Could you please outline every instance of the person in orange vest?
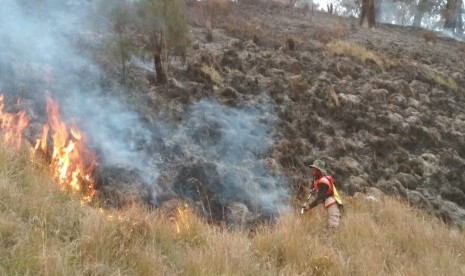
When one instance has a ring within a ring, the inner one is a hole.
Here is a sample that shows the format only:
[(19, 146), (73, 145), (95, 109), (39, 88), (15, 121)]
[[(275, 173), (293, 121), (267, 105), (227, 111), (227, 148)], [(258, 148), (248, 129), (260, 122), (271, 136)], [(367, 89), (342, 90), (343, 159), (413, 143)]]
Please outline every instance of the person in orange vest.
[(327, 224), (329, 228), (338, 228), (340, 223), (342, 201), (333, 182), (334, 182), (333, 177), (327, 174), (324, 161), (317, 160), (310, 166), (310, 171), (313, 177), (310, 195), (306, 203), (302, 207), (302, 213), (311, 209), (322, 203), (327, 212)]

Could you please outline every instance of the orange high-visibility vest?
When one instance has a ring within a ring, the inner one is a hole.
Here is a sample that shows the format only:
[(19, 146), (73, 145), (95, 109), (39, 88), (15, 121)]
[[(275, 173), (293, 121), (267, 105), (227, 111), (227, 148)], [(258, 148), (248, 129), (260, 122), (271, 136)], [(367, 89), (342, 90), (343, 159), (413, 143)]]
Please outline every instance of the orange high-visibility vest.
[(329, 178), (328, 176), (324, 175), (319, 178), (314, 180), (313, 183), (313, 188), (317, 193), (318, 191), (318, 186), (321, 185), (325, 185), (328, 187), (327, 191), (326, 196), (332, 196), (333, 194), (333, 186), (332, 182)]
[(314, 180), (313, 183), (313, 188), (318, 194), (319, 185), (326, 185), (328, 188), (326, 193), (326, 197), (327, 197), (324, 204), (324, 207), (327, 208), (336, 203), (342, 205), (342, 201), (338, 193), (336, 188), (333, 183), (333, 178), (328, 175), (324, 175), (319, 178)]

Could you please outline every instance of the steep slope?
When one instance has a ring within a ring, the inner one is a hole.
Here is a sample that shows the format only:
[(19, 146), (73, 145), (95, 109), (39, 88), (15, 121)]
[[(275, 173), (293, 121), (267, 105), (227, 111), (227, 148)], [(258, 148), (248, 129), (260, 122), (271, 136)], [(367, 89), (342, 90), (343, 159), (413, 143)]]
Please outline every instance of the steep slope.
[[(212, 41), (206, 41), (206, 14), (195, 4), (188, 7), (191, 44), (185, 59), (169, 59), (170, 79), (167, 85), (151, 84), (154, 72), (149, 65), (134, 57), (128, 65), (128, 81), (122, 86), (119, 65), (113, 60), (101, 40), (105, 35), (82, 21), (90, 4), (83, 1), (76, 4), (80, 11), (68, 17), (61, 17), (70, 10), (68, 3), (43, 20), (43, 14), (14, 6), (2, 19), (9, 28), (2, 29), (0, 64), (0, 87), (7, 96), (6, 109), (17, 109), (16, 98), (31, 120), (25, 136), (32, 144), (43, 125), (45, 98), (52, 95), (60, 104), (65, 118), (77, 118), (79, 127), (89, 136), (90, 146), (96, 150), (99, 164), (96, 189), (102, 202), (111, 206), (122, 206), (135, 200), (157, 206), (174, 198), (186, 200), (212, 221), (236, 221), (236, 209), (251, 211), (250, 221), (274, 218), (283, 210), (289, 210), (288, 197), (297, 195), (308, 180), (308, 171), (304, 162), (318, 158), (325, 160), (341, 189), (349, 196), (374, 186), (389, 194), (400, 195), (417, 206), (423, 207), (452, 224), (462, 226), (465, 222), (465, 170), (464, 43), (417, 29), (383, 25), (371, 30), (361, 29), (356, 20), (323, 13), (311, 13), (296, 9), (291, 10), (274, 3), (261, 5), (231, 4), (226, 13), (214, 17)], [(36, 36), (37, 23), (47, 32)], [(18, 26), (23, 26), (23, 32), (13, 32)], [(55, 25), (55, 20), (64, 20), (63, 24)]]
[(135, 205), (119, 210), (101, 209), (82, 205), (74, 195), (63, 193), (44, 170), (41, 163), (31, 163), (27, 151), (18, 153), (1, 144), (0, 152), (0, 275), (110, 275), (114, 274), (135, 275), (270, 275), (280, 274), (291, 275), (377, 275), (381, 274), (462, 275), (465, 271), (465, 233), (449, 227), (435, 218), (408, 206), (406, 202), (377, 194), (348, 199), (346, 203), (346, 211), (341, 227), (337, 232), (329, 233), (322, 222), (323, 210), (318, 208), (304, 215), (289, 213), (282, 216), (274, 225), (264, 225), (254, 231), (242, 230), (231, 231), (226, 228), (211, 225), (193, 215), (192, 210), (181, 204), (174, 205), (172, 210), (151, 210)]
[(204, 41), (205, 29), (192, 26), (193, 48), (188, 57), (187, 66), (173, 71), (176, 82), (184, 82), (188, 90), (171, 94), (174, 100), (189, 103), (205, 96), (213, 97), (229, 106), (243, 106), (259, 102), (263, 98), (271, 98), (277, 116), (275, 140), (269, 164), (283, 168), (295, 191), (308, 180), (308, 172), (303, 163), (306, 159), (324, 158), (342, 189), (351, 195), (368, 187), (377, 187), (390, 194), (399, 194), (415, 205), (423, 207), (454, 225), (463, 225), (465, 221), (465, 113), (465, 76), (464, 43), (413, 28), (383, 25), (371, 30), (359, 28), (356, 20), (322, 13), (304, 13), (298, 10), (274, 9), (268, 6), (240, 6), (214, 29), (212, 42)]

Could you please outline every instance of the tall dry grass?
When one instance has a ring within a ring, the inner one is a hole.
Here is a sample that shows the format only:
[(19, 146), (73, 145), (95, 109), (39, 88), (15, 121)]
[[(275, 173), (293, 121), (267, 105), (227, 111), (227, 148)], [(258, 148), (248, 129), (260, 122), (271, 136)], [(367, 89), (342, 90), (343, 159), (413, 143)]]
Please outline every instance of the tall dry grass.
[(317, 208), (303, 215), (295, 213), (283, 214), (276, 224), (264, 225), (253, 231), (230, 231), (223, 228), (206, 224), (196, 217), (187, 209), (180, 206), (174, 221), (159, 213), (136, 205), (123, 210), (102, 210), (95, 206), (81, 206), (79, 199), (58, 189), (49, 176), (45, 166), (31, 163), (27, 150), (19, 153), (0, 147), (0, 275), (465, 275), (465, 232), (452, 228), (395, 198), (380, 198), (377, 202), (359, 198), (347, 198), (345, 213), (340, 230), (329, 232), (325, 229), (324, 210)]
[(327, 51), (336, 55), (348, 56), (358, 60), (364, 63), (372, 62), (379, 66), (383, 70), (392, 68), (396, 65), (395, 61), (394, 61), (379, 53), (374, 52), (367, 49), (361, 45), (351, 42), (337, 40), (327, 44), (326, 47)]

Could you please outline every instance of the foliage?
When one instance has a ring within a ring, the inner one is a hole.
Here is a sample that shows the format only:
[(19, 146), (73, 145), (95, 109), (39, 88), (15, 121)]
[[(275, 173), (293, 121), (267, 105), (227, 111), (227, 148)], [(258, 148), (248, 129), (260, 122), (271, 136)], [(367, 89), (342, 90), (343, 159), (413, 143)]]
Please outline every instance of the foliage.
[(154, 62), (154, 66), (157, 72), (157, 79), (162, 83), (166, 82), (166, 64), (169, 56), (174, 55), (185, 57), (187, 48), (189, 44), (187, 25), (184, 14), (183, 4), (183, 0), (142, 0), (138, 1), (124, 0), (117, 0), (111, 6), (105, 1), (101, 1), (97, 3), (97, 10), (93, 16), (93, 20), (97, 22), (100, 20), (99, 15), (104, 18), (110, 32), (106, 44), (107, 48), (105, 53), (110, 53), (111, 58), (117, 60), (117, 62), (122, 69), (122, 78), (124, 83), (127, 73), (127, 64), (130, 60), (132, 56), (137, 56), (147, 61), (147, 55)]
[(121, 64), (122, 78), (122, 82), (126, 82), (127, 68), (127, 62), (130, 61), (132, 53), (136, 52), (136, 44), (134, 40), (133, 23), (134, 13), (129, 3), (125, 0), (116, 0), (112, 6), (109, 16), (112, 24), (113, 37), (109, 44), (109, 49), (114, 57)]
[(169, 54), (175, 54), (184, 56), (187, 47), (189, 43), (187, 32), (187, 25), (183, 10), (183, 2), (180, 0), (142, 0), (137, 3), (137, 16), (136, 25), (144, 50), (153, 55), (154, 64), (157, 74), (157, 80), (162, 83), (166, 82), (166, 64)]
[[(416, 1), (408, 0), (401, 0), (397, 1), (376, 1), (375, 9), (376, 11), (376, 21), (380, 23), (396, 24), (401, 25), (413, 25), (419, 27), (423, 27), (432, 30), (441, 30), (444, 25), (444, 18), (447, 17), (447, 13), (446, 0), (438, 1), (420, 0)], [(354, 1), (350, 0), (338, 0), (334, 2), (335, 12), (341, 15), (353, 17), (359, 17), (361, 13), (362, 0), (358, 0)], [(460, 30), (460, 26), (456, 26), (458, 30)]]
[[(145, 44), (145, 48), (150, 51), (157, 51), (166, 44), (166, 49), (179, 53), (179, 49), (187, 47), (189, 42), (187, 34), (187, 24), (183, 12), (183, 2), (180, 0), (141, 0), (138, 5), (137, 22), (137, 26)], [(173, 50), (178, 50), (177, 52)]]

